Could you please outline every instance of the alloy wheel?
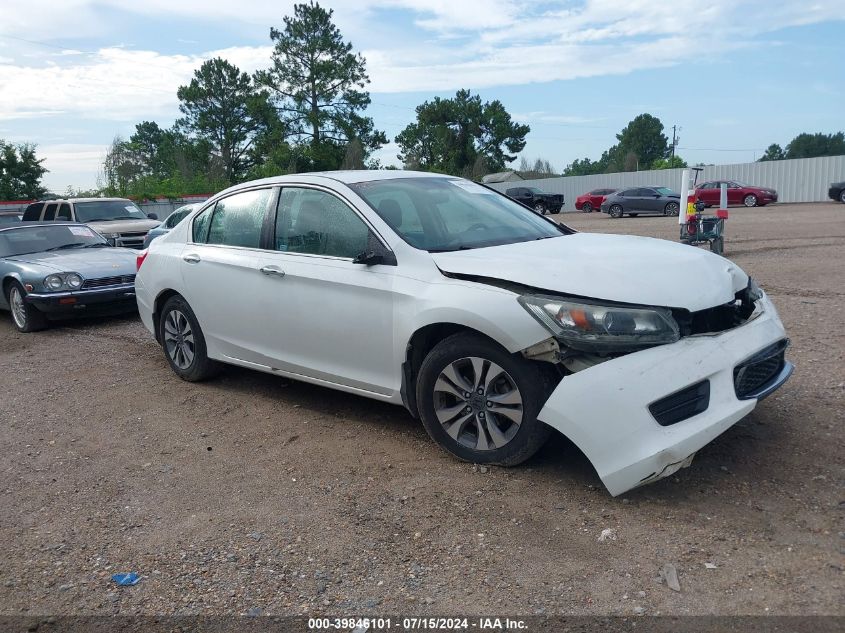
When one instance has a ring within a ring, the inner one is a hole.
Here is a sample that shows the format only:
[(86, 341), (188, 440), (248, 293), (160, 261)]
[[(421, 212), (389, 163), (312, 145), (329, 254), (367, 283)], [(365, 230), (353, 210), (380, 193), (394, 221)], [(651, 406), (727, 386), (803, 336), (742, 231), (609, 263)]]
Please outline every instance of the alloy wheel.
[(195, 344), (193, 332), (190, 322), (184, 313), (178, 310), (171, 310), (166, 316), (164, 324), (164, 339), (166, 351), (173, 362), (179, 369), (186, 370), (192, 365), (195, 355)]
[(26, 308), (23, 296), (18, 287), (14, 286), (11, 289), (9, 297), (12, 315), (14, 321), (18, 328), (22, 329), (26, 328), (26, 323), (27, 319), (26, 312)]
[(744, 205), (747, 207), (755, 207), (757, 204), (757, 200), (756, 196), (752, 195), (749, 195), (744, 198)]
[(486, 359), (475, 357), (465, 357), (452, 362), (441, 371), (434, 386), (434, 409), (438, 420), (448, 435), (459, 444), (478, 451), (487, 451), (499, 449), (508, 444), (518, 432), (523, 419), (523, 399), (515, 381), (502, 367)]
[(678, 214), (679, 204), (671, 202), (666, 205), (664, 212), (665, 216), (672, 216)]

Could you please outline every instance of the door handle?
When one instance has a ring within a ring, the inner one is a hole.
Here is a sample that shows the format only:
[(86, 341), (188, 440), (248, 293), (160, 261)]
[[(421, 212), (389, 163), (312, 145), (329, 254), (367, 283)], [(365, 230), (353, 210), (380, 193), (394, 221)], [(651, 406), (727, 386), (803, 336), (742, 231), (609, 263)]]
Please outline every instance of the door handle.
[(260, 272), (265, 275), (270, 276), (283, 277), (285, 276), (285, 272), (279, 268), (275, 266), (265, 266), (260, 268)]
[(201, 259), (198, 254), (190, 253), (182, 256), (183, 260), (188, 263), (193, 264), (200, 263)]

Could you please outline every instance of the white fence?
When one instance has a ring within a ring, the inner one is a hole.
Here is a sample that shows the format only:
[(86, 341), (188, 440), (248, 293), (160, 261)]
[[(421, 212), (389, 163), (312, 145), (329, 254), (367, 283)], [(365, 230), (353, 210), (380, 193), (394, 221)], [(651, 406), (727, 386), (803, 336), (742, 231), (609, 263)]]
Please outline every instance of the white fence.
[[(845, 180), (845, 156), (828, 157), (707, 166), (699, 173), (698, 182), (720, 179), (741, 181), (749, 184), (772, 188), (778, 191), (780, 202), (815, 202), (828, 200), (828, 190), (830, 183)], [(597, 188), (625, 188), (635, 186), (665, 186), (677, 191), (680, 187), (682, 169), (629, 172), (582, 176), (563, 177), (490, 184), (491, 187), (503, 192), (509, 188), (520, 186), (534, 186), (550, 193), (563, 194), (565, 198), (564, 211), (575, 211), (574, 203), (577, 196)]]

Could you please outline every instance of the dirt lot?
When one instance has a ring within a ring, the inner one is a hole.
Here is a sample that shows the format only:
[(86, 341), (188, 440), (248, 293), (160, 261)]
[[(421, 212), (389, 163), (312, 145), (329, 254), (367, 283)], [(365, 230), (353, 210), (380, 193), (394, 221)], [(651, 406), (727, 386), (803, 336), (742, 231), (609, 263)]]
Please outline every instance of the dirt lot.
[[(157, 346), (135, 317), (67, 323), (41, 334), (18, 335), (3, 313), (0, 329), (0, 614), (118, 613), (415, 614), (843, 614), (845, 357), (845, 206), (816, 204), (732, 210), (726, 252), (772, 294), (794, 343), (789, 355), (798, 368), (792, 380), (748, 417), (700, 452), (691, 467), (668, 479), (615, 498), (609, 497), (586, 458), (559, 436), (523, 467), (482, 469), (455, 460), (436, 447), (403, 409), (235, 368), (211, 383), (187, 384), (173, 376)], [(662, 217), (612, 219), (600, 214), (568, 214), (564, 219), (577, 229), (677, 238), (676, 220)], [(676, 593), (656, 579), (664, 562), (677, 565), (682, 590)], [(120, 571), (137, 571), (143, 578), (135, 587), (117, 588), (108, 578)], [(605, 528), (614, 530), (615, 539), (597, 540)]]

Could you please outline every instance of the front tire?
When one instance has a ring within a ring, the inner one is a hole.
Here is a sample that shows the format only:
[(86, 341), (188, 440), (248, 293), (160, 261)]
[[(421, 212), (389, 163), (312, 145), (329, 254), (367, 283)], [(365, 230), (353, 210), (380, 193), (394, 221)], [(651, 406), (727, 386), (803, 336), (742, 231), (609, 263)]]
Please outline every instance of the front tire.
[(845, 189), (843, 189), (840, 193), (840, 194), (839, 198), (841, 203), (845, 204)]
[(219, 373), (220, 365), (208, 357), (204, 336), (194, 313), (183, 297), (177, 295), (170, 298), (163, 307), (159, 321), (159, 336), (165, 356), (173, 371), (182, 379), (189, 382), (203, 381)]
[(582, 207), (582, 212), (585, 213), (591, 213), (593, 209), (591, 204), (587, 202)]
[(664, 216), (678, 216), (679, 204), (674, 202), (668, 202), (664, 208)]
[(757, 206), (758, 200), (756, 196), (752, 194), (748, 194), (743, 200), (744, 205), (749, 208)]
[(617, 219), (623, 217), (623, 209), (621, 205), (615, 204), (617, 205), (612, 205), (609, 209), (609, 214), (611, 218)]
[(538, 213), (542, 215), (546, 215), (546, 208), (545, 204), (541, 202), (538, 202), (534, 204), (534, 210)]
[(551, 428), (536, 419), (555, 383), (539, 364), (509, 353), (499, 345), (477, 334), (460, 333), (445, 339), (436, 345), (422, 363), (417, 380), (417, 402), (423, 424), (430, 437), (440, 446), (460, 459), (476, 463), (512, 466), (525, 461), (537, 452), (549, 436)]
[(24, 333), (29, 333), (45, 329), (49, 326), (45, 315), (35, 307), (27, 303), (25, 299), (26, 292), (22, 285), (16, 281), (12, 281), (8, 284), (7, 291), (7, 300), (10, 310), (13, 324), (18, 331)]

